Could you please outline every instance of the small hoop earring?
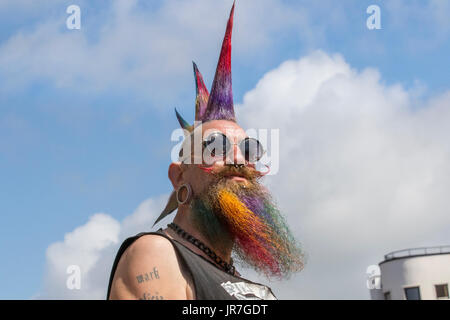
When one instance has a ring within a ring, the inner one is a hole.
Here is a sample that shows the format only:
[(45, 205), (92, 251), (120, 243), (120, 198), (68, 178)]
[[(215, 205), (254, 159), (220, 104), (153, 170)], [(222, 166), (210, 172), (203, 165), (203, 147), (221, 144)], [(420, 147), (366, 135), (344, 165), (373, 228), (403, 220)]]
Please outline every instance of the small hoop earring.
[[(192, 195), (192, 189), (190, 185), (186, 183), (186, 184), (181, 185), (177, 190), (176, 194), (176, 198), (179, 205), (182, 205), (188, 202), (190, 199)], [(183, 187), (186, 188), (187, 192), (187, 195), (185, 200), (180, 200), (180, 191)]]

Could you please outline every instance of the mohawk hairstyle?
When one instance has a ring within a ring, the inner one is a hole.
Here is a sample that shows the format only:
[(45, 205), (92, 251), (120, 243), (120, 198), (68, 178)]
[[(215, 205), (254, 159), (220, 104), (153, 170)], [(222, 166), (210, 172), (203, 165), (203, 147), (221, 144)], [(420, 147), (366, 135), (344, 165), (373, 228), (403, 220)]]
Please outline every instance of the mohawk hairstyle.
[[(181, 127), (185, 131), (186, 135), (191, 134), (195, 128), (195, 124), (213, 120), (227, 120), (236, 122), (234, 109), (232, 87), (231, 64), (231, 43), (235, 2), (234, 1), (230, 12), (218, 62), (214, 79), (210, 94), (204, 83), (203, 78), (195, 62), (193, 62), (194, 73), (196, 88), (195, 113), (195, 122), (192, 126), (183, 118), (179, 112), (175, 109), (176, 116)], [(172, 191), (170, 198), (165, 208), (154, 224), (154, 225), (179, 207), (176, 198), (176, 192)]]
[[(194, 73), (196, 88), (195, 115), (195, 121), (200, 123), (212, 120), (223, 120), (236, 121), (235, 117), (233, 100), (231, 68), (231, 43), (235, 2), (233, 4), (228, 21), (219, 59), (217, 66), (215, 75), (210, 95), (204, 83), (203, 78), (195, 62), (193, 62)], [(195, 126), (189, 124), (175, 109), (176, 115), (181, 127), (188, 131), (192, 131)]]

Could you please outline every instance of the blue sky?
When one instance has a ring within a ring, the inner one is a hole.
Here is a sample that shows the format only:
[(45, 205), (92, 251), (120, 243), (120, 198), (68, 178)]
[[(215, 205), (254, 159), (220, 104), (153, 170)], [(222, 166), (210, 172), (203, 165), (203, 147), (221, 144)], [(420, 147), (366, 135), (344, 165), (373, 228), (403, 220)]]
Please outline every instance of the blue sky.
[[(177, 107), (190, 122), (193, 118), (194, 90), (191, 61), (196, 60), (209, 88), (211, 83), (228, 12), (232, 1), (181, 0), (153, 1), (151, 5), (140, 1), (44, 1), (19, 1), (5, 0), (0, 5), (0, 204), (2, 213), (0, 240), (2, 263), (0, 267), (0, 299), (29, 299), (42, 289), (46, 264), (46, 251), (50, 244), (63, 240), (65, 234), (84, 224), (95, 213), (103, 212), (118, 220), (126, 218), (146, 199), (169, 193), (171, 189), (167, 176), (171, 147), (170, 134), (177, 126), (173, 108)], [(376, 68), (381, 76), (380, 83), (386, 86), (399, 85), (419, 103), (449, 91), (450, 24), (444, 12), (450, 14), (447, 1), (380, 1), (376, 0), (314, 1), (237, 1), (236, 5), (235, 30), (233, 36), (233, 86), (235, 102), (241, 104), (245, 94), (253, 89), (264, 75), (286, 61), (298, 59), (317, 50), (330, 54), (339, 53), (353, 69)], [(66, 8), (71, 4), (79, 4), (82, 14), (82, 30), (66, 30)], [(381, 9), (381, 30), (368, 30), (366, 26), (366, 7), (376, 3)]]

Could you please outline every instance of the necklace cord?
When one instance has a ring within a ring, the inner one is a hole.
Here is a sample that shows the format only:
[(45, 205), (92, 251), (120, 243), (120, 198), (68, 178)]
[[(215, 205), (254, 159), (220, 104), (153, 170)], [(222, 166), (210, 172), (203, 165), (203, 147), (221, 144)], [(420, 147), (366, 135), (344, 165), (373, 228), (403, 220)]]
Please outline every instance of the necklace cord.
[(233, 260), (229, 263), (223, 260), (217, 254), (198, 239), (188, 233), (176, 224), (172, 222), (172, 223), (168, 224), (167, 226), (176, 232), (179, 236), (193, 244), (201, 250), (211, 258), (215, 262), (224, 269), (224, 271), (232, 275), (235, 275), (235, 268), (233, 265)]

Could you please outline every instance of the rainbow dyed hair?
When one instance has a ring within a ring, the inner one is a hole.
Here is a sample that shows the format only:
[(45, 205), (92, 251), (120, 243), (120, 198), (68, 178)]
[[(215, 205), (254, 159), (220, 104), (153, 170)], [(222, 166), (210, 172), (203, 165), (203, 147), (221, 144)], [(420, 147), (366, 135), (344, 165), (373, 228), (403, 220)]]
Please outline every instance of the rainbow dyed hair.
[(205, 235), (220, 248), (221, 242), (234, 242), (234, 254), (238, 260), (271, 278), (283, 278), (303, 268), (303, 255), (299, 245), (291, 233), (285, 221), (265, 188), (256, 182), (249, 182), (243, 189), (242, 184), (225, 181), (210, 189), (208, 195), (194, 201), (192, 205), (195, 215), (195, 221)]
[[(235, 2), (233, 3), (227, 25), (217, 66), (215, 75), (210, 95), (204, 83), (203, 78), (194, 61), (193, 64), (196, 89), (195, 114), (195, 122), (200, 123), (212, 120), (223, 120), (236, 121), (235, 117), (233, 100), (231, 68), (231, 43)], [(194, 129), (194, 125), (190, 125), (175, 109), (176, 115), (181, 127), (189, 132)]]

